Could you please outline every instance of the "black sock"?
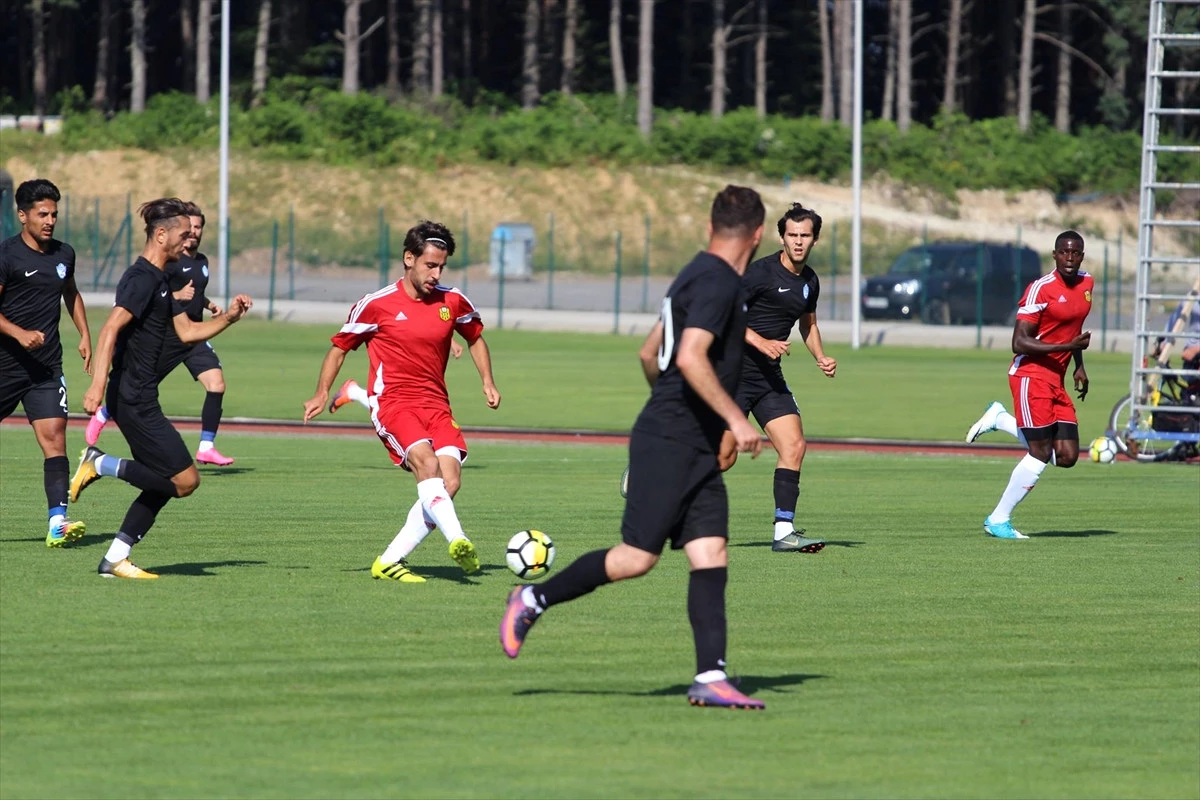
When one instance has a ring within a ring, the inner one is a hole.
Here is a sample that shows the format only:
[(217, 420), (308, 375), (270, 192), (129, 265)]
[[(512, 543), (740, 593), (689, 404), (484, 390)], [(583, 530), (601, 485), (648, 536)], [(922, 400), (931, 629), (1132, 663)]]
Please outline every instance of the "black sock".
[(176, 488), (170, 479), (157, 474), (138, 462), (128, 459), (121, 459), (118, 471), (118, 477), (122, 480), (145, 492), (163, 495), (169, 498), (176, 496)]
[(690, 573), (688, 597), (688, 612), (693, 631), (697, 663), (697, 674), (715, 670), (725, 670), (727, 630), (725, 611), (725, 590), (727, 579), (727, 567), (694, 570)]
[(65, 515), (68, 502), (69, 474), (70, 469), (68, 459), (65, 455), (56, 457), (46, 458), (44, 462), (44, 487), (48, 508), (52, 517), (56, 513)]
[(130, 506), (117, 534), (117, 538), (132, 546), (140, 542), (155, 522), (157, 514), (173, 496), (156, 493), (149, 491), (143, 491)]
[(561, 572), (544, 583), (534, 587), (534, 593), (543, 609), (559, 603), (570, 601), (593, 591), (600, 586), (612, 582), (605, 570), (606, 549), (589, 552), (581, 556)]
[(799, 495), (799, 485), (800, 471), (777, 468), (774, 473), (775, 522), (793, 522)]
[(214, 437), (218, 430), (222, 414), (223, 392), (207, 392), (203, 404), (201, 418), (203, 432)]

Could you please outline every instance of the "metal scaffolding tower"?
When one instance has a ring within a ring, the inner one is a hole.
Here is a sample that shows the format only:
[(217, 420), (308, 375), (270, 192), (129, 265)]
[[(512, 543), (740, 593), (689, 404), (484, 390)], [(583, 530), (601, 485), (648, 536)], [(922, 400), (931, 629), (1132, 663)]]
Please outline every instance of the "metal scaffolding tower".
[[(1157, 460), (1185, 442), (1200, 442), (1200, 412), (1186, 386), (1200, 379), (1200, 370), (1168, 366), (1172, 349), (1183, 351), (1182, 341), (1172, 347), (1171, 338), (1161, 325), (1152, 330), (1149, 323), (1156, 307), (1174, 311), (1174, 332), (1182, 332), (1200, 312), (1200, 218), (1166, 220), (1155, 217), (1159, 192), (1200, 191), (1200, 183), (1160, 179), (1159, 155), (1167, 153), (1189, 154), (1188, 158), (1200, 158), (1200, 146), (1193, 144), (1161, 144), (1160, 129), (1163, 118), (1200, 117), (1200, 108), (1163, 106), (1163, 82), (1200, 78), (1200, 71), (1178, 70), (1179, 60), (1170, 57), (1181, 48), (1200, 47), (1200, 35), (1192, 25), (1177, 30), (1174, 21), (1182, 6), (1200, 7), (1200, 0), (1149, 0), (1148, 42), (1140, 194), (1137, 275), (1134, 321), (1134, 340), (1127, 421), (1114, 410), (1113, 431), (1139, 460)], [(1157, 292), (1151, 289), (1152, 271), (1166, 267), (1175, 273), (1176, 267), (1194, 281), (1190, 294)], [(1197, 236), (1188, 236), (1186, 256), (1164, 254), (1162, 246), (1167, 228), (1191, 229)]]

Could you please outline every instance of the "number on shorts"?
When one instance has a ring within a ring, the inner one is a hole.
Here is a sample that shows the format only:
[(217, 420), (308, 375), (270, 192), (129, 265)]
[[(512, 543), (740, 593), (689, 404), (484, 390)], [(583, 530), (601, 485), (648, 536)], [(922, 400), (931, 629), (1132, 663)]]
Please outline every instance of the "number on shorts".
[(660, 316), (663, 326), (663, 338), (658, 353), (658, 367), (660, 372), (666, 371), (671, 361), (675, 344), (671, 298), (668, 296), (663, 299)]
[(59, 391), (60, 396), (59, 403), (60, 406), (65, 413), (69, 412), (67, 394), (67, 390), (65, 386), (60, 386)]

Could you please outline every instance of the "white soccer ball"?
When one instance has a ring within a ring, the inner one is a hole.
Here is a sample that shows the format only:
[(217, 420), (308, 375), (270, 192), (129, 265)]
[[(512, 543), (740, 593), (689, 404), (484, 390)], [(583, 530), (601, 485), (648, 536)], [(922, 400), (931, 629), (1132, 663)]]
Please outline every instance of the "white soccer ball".
[(526, 530), (516, 533), (508, 542), (506, 554), (506, 563), (510, 570), (520, 579), (529, 579), (543, 577), (552, 566), (555, 556), (555, 545), (546, 534), (537, 530)]
[(1089, 455), (1092, 462), (1105, 464), (1112, 463), (1115, 459), (1119, 451), (1116, 442), (1106, 436), (1102, 436), (1093, 440), (1089, 448)]

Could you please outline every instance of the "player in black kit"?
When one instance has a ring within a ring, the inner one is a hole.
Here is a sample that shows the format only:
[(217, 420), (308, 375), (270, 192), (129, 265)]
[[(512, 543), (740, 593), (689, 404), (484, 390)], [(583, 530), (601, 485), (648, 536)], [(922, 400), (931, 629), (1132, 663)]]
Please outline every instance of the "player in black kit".
[(130, 507), (115, 538), (97, 569), (101, 576), (137, 579), (158, 578), (155, 574), (140, 569), (129, 560), (131, 548), (147, 534), (158, 513), (171, 498), (191, 495), (201, 479), (181, 436), (164, 415), (158, 399), (158, 385), (176, 364), (172, 333), (183, 343), (195, 343), (212, 338), (242, 317), (252, 304), (246, 295), (235, 296), (228, 311), (205, 322), (194, 322), (170, 292), (164, 267), (179, 258), (190, 235), (187, 204), (176, 198), (163, 198), (145, 204), (138, 210), (146, 224), (147, 239), (142, 255), (123, 275), (118, 285), (113, 309), (103, 327), (96, 348), (93, 381), (84, 396), (84, 410), (93, 414), (104, 399), (129, 446), (133, 459), (120, 459), (88, 446), (70, 484), (71, 501), (76, 501), (82, 490), (102, 476), (117, 477), (142, 490)]
[(761, 240), (765, 210), (757, 191), (729, 185), (716, 196), (711, 209), (709, 245), (678, 274), (663, 301), (659, 319), (639, 352), (652, 395), (633, 426), (629, 449), (631, 478), (622, 525), (622, 542), (611, 549), (589, 552), (543, 584), (517, 587), (511, 592), (500, 628), (501, 645), (510, 658), (516, 658), (530, 629), (547, 608), (580, 597), (607, 583), (642, 576), (655, 566), (666, 543), (685, 551), (691, 568), (687, 604), (696, 647), (697, 673), (687, 696), (693, 705), (762, 709), (765, 704), (740, 692), (726, 674), (725, 589), (727, 578), (728, 501), (716, 454), (724, 432), (730, 431), (738, 450), (757, 455), (763, 443), (732, 398), (742, 367), (745, 312), (740, 278)]
[[(196, 462), (218, 466), (227, 466), (234, 463), (234, 459), (225, 456), (215, 449), (214, 443), (221, 417), (225, 385), (220, 361), (209, 342), (202, 342), (192, 345), (178, 345), (183, 352), (172, 355), (181, 359), (194, 379), (204, 386), (206, 393), (201, 415), (202, 428), (200, 445), (195, 457)], [(190, 237), (179, 260), (168, 263), (166, 270), (172, 295), (183, 305), (190, 319), (201, 323), (205, 310), (219, 316), (222, 309), (205, 295), (210, 276), (208, 257), (198, 251), (205, 225), (205, 216), (197, 205), (189, 202)], [(104, 426), (110, 418), (106, 406), (101, 406), (89, 422), (85, 436), (88, 445), (95, 445)]]
[[(742, 375), (735, 399), (744, 414), (753, 414), (777, 451), (777, 465), (774, 475), (774, 532), (773, 551), (815, 553), (824, 548), (824, 541), (804, 537), (805, 531), (794, 527), (795, 510), (798, 501), (800, 471), (806, 447), (800, 412), (781, 370), (781, 357), (790, 354), (789, 334), (797, 323), (803, 340), (820, 370), (831, 379), (836, 375), (836, 361), (824, 354), (816, 313), (820, 290), (818, 275), (806, 264), (812, 249), (819, 238), (822, 220), (816, 212), (794, 203), (777, 223), (783, 249), (750, 264), (742, 281), (748, 310)], [(736, 438), (728, 432), (722, 442), (719, 457), (722, 470), (728, 470), (737, 459)]]
[(75, 253), (71, 246), (53, 238), (61, 195), (53, 183), (42, 178), (21, 183), (15, 194), (21, 233), (0, 243), (0, 420), (9, 417), (21, 403), (44, 455), (44, 483), (49, 521), (46, 546), (59, 548), (84, 536), (85, 523), (67, 520), (69, 462), (65, 452), (68, 408), (66, 381), (62, 367), (62, 348), (59, 334), (60, 304), (64, 302), (80, 335), (79, 351), (86, 372), (91, 372), (91, 341), (83, 302), (75, 282)]

